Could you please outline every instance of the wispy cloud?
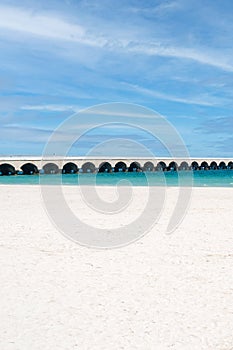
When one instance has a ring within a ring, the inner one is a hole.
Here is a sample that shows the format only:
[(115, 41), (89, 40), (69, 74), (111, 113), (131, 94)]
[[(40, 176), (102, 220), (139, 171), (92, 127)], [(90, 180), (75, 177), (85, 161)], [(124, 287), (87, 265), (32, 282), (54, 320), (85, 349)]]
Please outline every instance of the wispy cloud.
[(45, 143), (47, 141), (53, 130), (48, 129), (44, 128), (34, 127), (23, 127), (20, 125), (16, 124), (12, 124), (10, 125), (0, 126), (0, 128), (2, 136), (2, 141), (10, 143), (15, 142), (17, 139), (17, 142), (32, 142), (32, 143), (36, 142)]
[(233, 72), (233, 66), (231, 63), (230, 56), (226, 57), (225, 55), (221, 55), (218, 50), (211, 50), (204, 47), (196, 48), (183, 47), (179, 45), (176, 46), (168, 45), (165, 46), (159, 42), (155, 42), (150, 42), (133, 43), (129, 45), (129, 49), (131, 52), (135, 52), (147, 55), (154, 56), (168, 57), (194, 61), (198, 63), (212, 66), (226, 71)]
[(27, 33), (33, 35), (37, 35), (46, 38), (51, 38), (55, 39), (75, 41), (76, 40), (82, 40), (85, 34), (85, 30), (79, 25), (74, 25), (66, 22), (62, 19), (51, 16), (34, 13), (31, 11), (26, 10), (22, 8), (2, 6), (0, 6), (0, 27), (6, 29)]
[[(151, 112), (143, 107), (144, 106), (139, 106), (132, 104), (125, 103), (123, 111), (122, 105), (117, 103), (107, 104), (107, 108), (104, 104), (96, 105), (95, 107), (87, 108), (81, 108), (80, 106), (60, 105), (42, 105), (44, 104), (38, 105), (24, 105), (19, 109), (27, 111), (49, 111), (56, 112), (71, 111), (75, 113), (79, 113), (84, 118), (89, 115), (95, 116), (99, 118), (101, 116), (125, 118), (131, 118), (135, 119), (139, 118), (144, 119), (153, 119), (157, 117), (156, 113), (151, 110)], [(115, 122), (117, 121), (115, 118)]]
[(69, 111), (78, 112), (80, 109), (81, 108), (77, 106), (63, 105), (46, 105), (40, 104), (42, 105), (24, 105), (20, 108), (21, 110), (34, 111), (52, 111), (56, 112), (56, 111), (60, 112), (65, 111)]
[[(106, 109), (106, 107), (101, 108), (101, 106), (96, 106), (96, 108), (86, 109), (87, 110), (84, 109), (81, 113), (84, 115), (101, 116), (105, 116), (109, 117), (109, 122), (111, 117), (116, 117), (123, 118), (118, 121), (119, 122), (128, 118), (137, 119), (137, 118), (142, 119), (154, 119), (158, 116), (157, 115), (154, 111), (149, 112), (149, 110), (145, 109), (141, 106), (134, 105), (128, 104), (119, 104), (121, 110), (119, 110), (118, 105), (113, 103), (114, 104), (109, 104)], [(113, 118), (115, 123), (118, 119), (114, 118)]]
[[(144, 2), (133, 0), (122, 2), (121, 6), (113, 0), (84, 0), (67, 2), (56, 0), (49, 2), (3, 0), (0, 5), (0, 80), (1, 90), (0, 113), (0, 127), (3, 135), (1, 149), (7, 145), (8, 149), (19, 149), (19, 142), (27, 152), (28, 146), (23, 146), (24, 141), (43, 145), (52, 130), (73, 113), (79, 112), (83, 115), (71, 132), (76, 133), (94, 125), (114, 121), (121, 121), (129, 124), (133, 122), (152, 125), (154, 116), (147, 112), (139, 113), (131, 109), (106, 111), (102, 108), (96, 109), (93, 117), (91, 109), (86, 111), (82, 108), (110, 102), (126, 102), (144, 105), (153, 110), (157, 110), (176, 126), (178, 130), (196, 152), (207, 152), (205, 147), (211, 151), (216, 139), (232, 135), (232, 102), (233, 90), (232, 86), (233, 66), (232, 28), (231, 15), (233, 6), (230, 1), (226, 7), (216, 0), (207, 0), (202, 5), (198, 1), (172, 0), (164, 0)], [(119, 134), (120, 130), (115, 128), (114, 132)], [(60, 135), (59, 140), (63, 140), (64, 135)], [(195, 139), (189, 136), (195, 134)]]
[[(87, 27), (74, 23), (69, 22), (61, 16), (53, 14), (35, 13), (24, 8), (4, 6), (0, 6), (0, 28), (7, 30), (24, 33), (28, 35), (35, 36), (45, 39), (49, 39), (81, 44), (99, 48), (104, 48), (108, 50), (120, 52), (136, 53), (151, 56), (167, 57), (194, 61), (198, 63), (212, 66), (226, 71), (233, 72), (233, 66), (231, 62), (232, 53), (231, 52), (226, 56), (224, 53), (220, 54), (218, 50), (211, 50), (204, 47), (186, 47), (178, 44), (174, 45), (166, 41), (166, 38), (154, 37), (153, 40), (147, 40), (146, 33), (144, 39), (135, 40), (139, 33), (136, 29), (129, 35), (125, 38), (123, 33), (119, 36), (114, 31), (110, 31), (110, 33), (104, 32), (98, 35)], [(168, 8), (173, 7), (177, 4), (174, 2), (161, 4), (157, 8)]]
[(122, 83), (125, 85), (129, 88), (135, 91), (135, 92), (144, 94), (154, 98), (159, 99), (175, 102), (191, 105), (209, 106), (213, 106), (218, 105), (224, 103), (224, 100), (221, 100), (217, 98), (216, 97), (212, 98), (209, 96), (204, 96), (188, 98), (180, 97), (166, 93), (163, 93), (159, 91), (151, 90), (147, 88), (132, 84), (126, 83)]
[(178, 1), (164, 1), (155, 6), (138, 7), (136, 6), (130, 7), (130, 11), (141, 14), (148, 15), (148, 16), (161, 15), (167, 14), (167, 13), (181, 8), (181, 3)]

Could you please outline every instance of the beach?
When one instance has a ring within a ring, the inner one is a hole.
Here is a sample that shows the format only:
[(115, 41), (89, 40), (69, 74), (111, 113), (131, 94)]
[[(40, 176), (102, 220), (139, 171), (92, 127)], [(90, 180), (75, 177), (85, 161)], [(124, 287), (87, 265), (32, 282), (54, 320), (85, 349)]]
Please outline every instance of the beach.
[[(73, 349), (86, 350), (117, 350), (121, 349), (160, 350), (172, 349), (179, 350), (233, 350), (233, 188), (193, 188), (191, 203), (181, 224), (170, 236), (165, 233), (177, 192), (177, 188), (167, 188), (167, 201), (161, 216), (153, 229), (140, 239), (133, 243), (117, 249), (102, 250), (83, 247), (65, 238), (53, 225), (45, 210), (39, 186), (0, 185), (1, 200), (0, 205), (1, 214), (0, 273), (1, 286), (0, 291), (0, 349), (5, 350), (69, 350)], [(100, 187), (103, 197), (109, 199), (114, 191), (113, 187)], [(81, 193), (68, 187), (67, 197), (73, 199), (74, 193), (77, 201)], [(137, 187), (138, 198), (143, 201), (146, 190), (142, 187)], [(97, 215), (93, 214), (91, 218), (92, 223), (96, 221)], [(88, 219), (89, 213), (82, 213)]]

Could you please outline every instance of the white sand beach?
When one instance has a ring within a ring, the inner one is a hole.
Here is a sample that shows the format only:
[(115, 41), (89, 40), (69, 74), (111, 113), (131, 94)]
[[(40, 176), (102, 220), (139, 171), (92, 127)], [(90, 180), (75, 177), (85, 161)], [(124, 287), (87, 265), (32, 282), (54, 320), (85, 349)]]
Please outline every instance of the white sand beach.
[[(166, 236), (165, 231), (177, 188), (167, 188), (168, 200), (158, 224), (146, 235), (136, 242), (122, 248), (110, 250), (100, 250), (83, 247), (67, 239), (57, 231), (46, 214), (41, 199), (39, 186), (12, 186), (0, 186), (1, 233), (0, 252), (0, 311), (0, 350), (7, 350), (105, 350), (134, 349), (147, 350), (201, 350), (233, 350), (233, 188), (194, 188), (191, 203), (184, 220), (173, 234)], [(108, 198), (112, 193), (112, 188), (101, 188), (102, 194)], [(146, 189), (138, 187), (136, 191), (142, 200)], [(95, 222), (96, 218), (93, 214), (90, 221)]]

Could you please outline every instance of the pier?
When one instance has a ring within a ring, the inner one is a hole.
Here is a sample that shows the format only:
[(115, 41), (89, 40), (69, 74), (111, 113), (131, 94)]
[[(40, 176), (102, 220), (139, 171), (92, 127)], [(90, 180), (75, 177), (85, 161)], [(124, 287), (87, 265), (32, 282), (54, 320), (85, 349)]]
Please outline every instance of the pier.
[(179, 158), (173, 159), (168, 157), (158, 158), (131, 158), (123, 157), (119, 158), (115, 157), (110, 158), (98, 157), (93, 158), (85, 157), (65, 157), (65, 158), (54, 156), (44, 158), (40, 157), (14, 157), (0, 157), (0, 175), (22, 175), (47, 174), (56, 174), (60, 173), (69, 174), (75, 173), (120, 172), (139, 172), (168, 171), (186, 171), (191, 170), (195, 171), (202, 170), (222, 170), (233, 169), (233, 158), (188, 158), (190, 159)]

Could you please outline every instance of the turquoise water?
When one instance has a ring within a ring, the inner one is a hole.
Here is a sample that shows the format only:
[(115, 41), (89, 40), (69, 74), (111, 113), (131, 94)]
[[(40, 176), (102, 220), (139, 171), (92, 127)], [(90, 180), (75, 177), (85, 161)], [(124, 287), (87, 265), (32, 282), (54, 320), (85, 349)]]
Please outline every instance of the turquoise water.
[(194, 171), (193, 173), (190, 171), (180, 171), (178, 176), (178, 172), (164, 172), (142, 173), (109, 173), (87, 174), (76, 174), (54, 175), (26, 175), (4, 176), (0, 176), (0, 185), (12, 185), (16, 184), (18, 185), (22, 184), (26, 185), (51, 184), (58, 184), (62, 181), (63, 185), (92, 185), (96, 183), (96, 185), (102, 185), (113, 186), (117, 184), (123, 185), (144, 186), (150, 185), (151, 186), (160, 186), (164, 185), (171, 186), (177, 186), (179, 185), (186, 186), (190, 185), (190, 179), (193, 174), (193, 186), (200, 187), (233, 187), (233, 170), (209, 170), (207, 171)]

